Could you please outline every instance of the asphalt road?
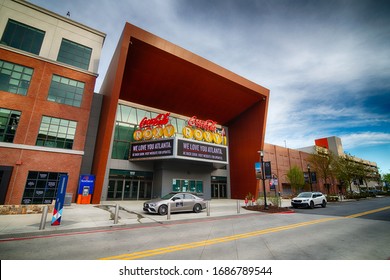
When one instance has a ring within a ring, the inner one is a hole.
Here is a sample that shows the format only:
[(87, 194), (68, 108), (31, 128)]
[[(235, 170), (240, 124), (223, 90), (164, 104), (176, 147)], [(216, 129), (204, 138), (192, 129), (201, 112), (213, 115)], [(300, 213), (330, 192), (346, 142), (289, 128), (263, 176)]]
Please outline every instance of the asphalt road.
[(185, 220), (145, 225), (103, 229), (83, 232), (71, 232), (53, 235), (33, 235), (18, 239), (0, 242), (0, 260), (89, 260), (110, 259), (123, 260), (127, 259), (150, 260), (383, 260), (390, 259), (390, 197), (385, 197), (358, 201), (337, 203), (329, 203), (326, 208), (298, 209), (292, 214), (270, 214), (258, 213), (203, 220)]

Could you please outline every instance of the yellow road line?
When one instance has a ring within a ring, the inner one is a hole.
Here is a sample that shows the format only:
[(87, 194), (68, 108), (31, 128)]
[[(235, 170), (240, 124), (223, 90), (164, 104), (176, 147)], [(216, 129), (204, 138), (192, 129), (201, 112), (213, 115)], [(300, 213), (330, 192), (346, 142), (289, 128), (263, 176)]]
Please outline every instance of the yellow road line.
[(301, 227), (336, 220), (347, 218), (354, 218), (378, 212), (390, 209), (390, 206), (377, 209), (359, 213), (351, 215), (344, 217), (336, 217), (319, 219), (311, 221), (304, 222), (283, 226), (276, 227), (245, 233), (239, 234), (223, 237), (200, 241), (182, 244), (171, 246), (155, 249), (142, 251), (114, 256), (103, 258), (100, 260), (124, 260), (139, 259), (173, 252), (195, 248), (208, 246), (220, 243), (228, 242), (240, 239), (248, 238), (262, 235)]
[(388, 206), (386, 207), (380, 208), (368, 211), (355, 214), (347, 216), (345, 217), (348, 218), (354, 218), (366, 215), (371, 214), (382, 211), (390, 209), (390, 206)]
[(300, 227), (314, 224), (321, 223), (333, 220), (341, 219), (341, 217), (334, 218), (327, 218), (311, 221), (294, 224), (272, 228), (257, 231), (246, 233), (217, 238), (195, 242), (171, 246), (150, 250), (142, 251), (126, 254), (121, 255), (102, 258), (102, 260), (119, 260), (117, 259), (125, 260), (136, 259), (148, 257), (177, 251), (200, 247), (208, 246), (216, 244), (257, 236), (270, 233), (277, 232)]

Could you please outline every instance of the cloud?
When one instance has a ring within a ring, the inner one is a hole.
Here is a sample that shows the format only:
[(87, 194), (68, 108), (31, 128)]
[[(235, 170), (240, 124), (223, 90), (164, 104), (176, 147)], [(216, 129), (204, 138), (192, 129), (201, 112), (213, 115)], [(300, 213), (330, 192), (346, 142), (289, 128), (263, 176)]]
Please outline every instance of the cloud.
[(339, 135), (342, 139), (343, 147), (346, 149), (353, 149), (358, 147), (369, 146), (378, 145), (389, 144), (390, 146), (390, 133), (380, 133), (367, 132), (363, 133), (358, 133)]

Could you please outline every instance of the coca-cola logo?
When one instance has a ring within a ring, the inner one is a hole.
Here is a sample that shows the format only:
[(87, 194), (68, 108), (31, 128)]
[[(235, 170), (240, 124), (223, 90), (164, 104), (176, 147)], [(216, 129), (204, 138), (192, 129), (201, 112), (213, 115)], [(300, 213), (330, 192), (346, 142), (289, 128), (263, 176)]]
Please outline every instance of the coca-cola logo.
[(197, 128), (209, 131), (215, 132), (217, 128), (217, 122), (210, 120), (201, 120), (196, 118), (198, 117), (194, 116), (188, 120), (188, 125), (190, 126), (197, 127)]
[(158, 115), (154, 118), (149, 119), (146, 117), (144, 117), (141, 121), (139, 125), (141, 129), (147, 127), (160, 126), (168, 124), (169, 120), (170, 113), (168, 112), (169, 113), (161, 114)]

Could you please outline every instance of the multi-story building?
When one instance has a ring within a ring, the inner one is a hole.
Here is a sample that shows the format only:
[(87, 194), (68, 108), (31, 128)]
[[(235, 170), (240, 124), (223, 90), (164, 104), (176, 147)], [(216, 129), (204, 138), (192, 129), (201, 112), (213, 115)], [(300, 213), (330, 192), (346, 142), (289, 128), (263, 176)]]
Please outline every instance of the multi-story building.
[[(373, 172), (364, 178), (358, 176), (351, 182), (351, 186), (346, 186), (342, 184), (337, 180), (335, 175), (330, 174), (328, 179), (321, 178), (320, 172), (311, 166), (309, 158), (311, 154), (321, 154), (326, 155), (330, 152), (337, 157), (345, 157), (341, 139), (334, 136), (325, 138), (315, 139), (315, 145), (296, 149), (292, 149), (271, 144), (266, 143), (264, 151), (264, 161), (269, 161), (271, 164), (271, 168), (273, 179), (268, 180), (266, 187), (267, 192), (279, 192), (283, 195), (289, 195), (294, 192), (287, 178), (287, 173), (295, 166), (299, 168), (303, 172), (306, 184), (306, 189), (309, 190), (310, 188), (314, 191), (321, 191), (325, 193), (342, 193), (346, 191), (363, 191), (376, 189), (381, 191), (382, 187), (379, 178), (377, 163), (354, 157), (349, 158), (356, 163), (363, 165)], [(262, 183), (258, 180), (258, 184)], [(263, 188), (259, 187), (260, 191)]]
[[(298, 149), (297, 150), (301, 152), (305, 152), (309, 154), (326, 154), (331, 153), (337, 157), (342, 157), (346, 158), (351, 161), (355, 164), (361, 165), (366, 171), (366, 176), (362, 177), (357, 174), (355, 178), (351, 181), (351, 186), (346, 186), (348, 191), (353, 191), (357, 192), (371, 190), (375, 189), (380, 190), (382, 189), (382, 185), (380, 179), (378, 168), (376, 162), (373, 162), (345, 154), (343, 147), (341, 138), (334, 136), (323, 138), (315, 139), (315, 145)], [(336, 192), (342, 192), (341, 188), (341, 184), (334, 179), (333, 182), (334, 187), (337, 186), (337, 188), (331, 188)]]
[(254, 193), (256, 186), (254, 163), (258, 157), (257, 151), (263, 149), (269, 94), (269, 90), (229, 71), (205, 59), (133, 25), (126, 23), (100, 91), (104, 98), (92, 174), (96, 174), (96, 184), (92, 202), (97, 203), (101, 200), (144, 199), (163, 195), (172, 191), (186, 191), (201, 193), (206, 199), (215, 198), (243, 198), (249, 192)]
[[(18, 0), (0, 0), (0, 176), (0, 204), (32, 204), (51, 203), (55, 197), (60, 174), (67, 174), (69, 178), (67, 192), (72, 193), (74, 202), (76, 196), (80, 173), (89, 173), (92, 162), (91, 148), (88, 144), (88, 127), (92, 125), (89, 121), (92, 106), (100, 103), (95, 99), (94, 90), (102, 47), (106, 34), (24, 1)], [(94, 142), (92, 141), (92, 154)]]

